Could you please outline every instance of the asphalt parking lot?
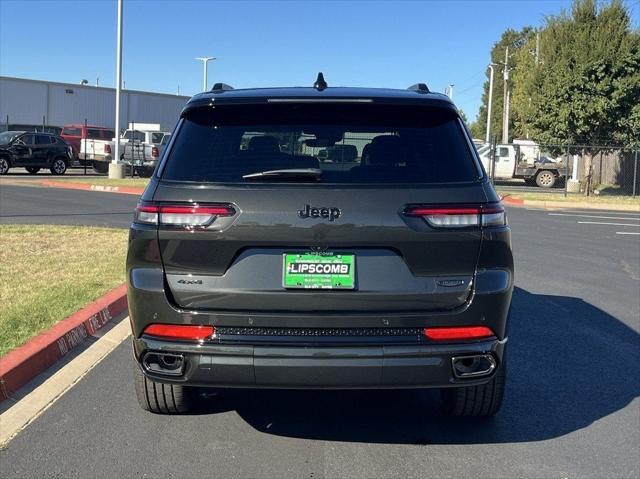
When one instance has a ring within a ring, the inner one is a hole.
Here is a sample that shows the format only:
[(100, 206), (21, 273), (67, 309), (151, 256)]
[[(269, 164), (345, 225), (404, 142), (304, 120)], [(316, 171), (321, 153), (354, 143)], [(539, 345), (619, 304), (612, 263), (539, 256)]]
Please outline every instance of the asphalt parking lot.
[[(638, 477), (640, 470), (640, 212), (570, 210), (554, 211), (508, 208), (516, 262), (516, 283), (510, 327), (508, 387), (502, 411), (491, 420), (453, 420), (438, 413), (435, 391), (365, 391), (343, 392), (240, 391), (223, 394), (204, 403), (198, 414), (162, 418), (138, 409), (131, 382), (131, 347), (127, 340), (0, 451), (2, 477), (419, 477)], [(0, 189), (0, 222), (59, 222), (127, 227), (137, 199), (133, 196), (2, 185)]]

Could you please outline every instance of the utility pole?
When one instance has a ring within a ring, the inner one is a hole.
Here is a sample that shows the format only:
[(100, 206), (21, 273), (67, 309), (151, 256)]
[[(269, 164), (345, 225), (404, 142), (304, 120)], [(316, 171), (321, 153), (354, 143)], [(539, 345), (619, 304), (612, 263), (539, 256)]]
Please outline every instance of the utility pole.
[(216, 60), (216, 58), (214, 57), (196, 57), (195, 59), (203, 62), (203, 91), (207, 91), (208, 89), (208, 62), (212, 60)]
[(503, 108), (503, 113), (502, 144), (508, 144), (509, 126), (509, 83), (508, 85), (509, 76), (508, 57), (509, 47), (507, 46), (505, 50), (505, 60), (503, 73), (504, 85)]
[(117, 50), (116, 73), (116, 89), (115, 122), (115, 153), (109, 166), (109, 178), (114, 178), (118, 179), (123, 177), (124, 168), (120, 161), (120, 102), (122, 79), (122, 43), (123, 33), (122, 29), (123, 17), (123, 0), (117, 0)]
[(486, 134), (485, 139), (485, 143), (489, 143), (490, 139), (491, 125), (492, 103), (493, 88), (494, 74), (494, 64), (492, 62), (489, 66), (490, 70), (490, 77), (489, 92), (487, 113)]

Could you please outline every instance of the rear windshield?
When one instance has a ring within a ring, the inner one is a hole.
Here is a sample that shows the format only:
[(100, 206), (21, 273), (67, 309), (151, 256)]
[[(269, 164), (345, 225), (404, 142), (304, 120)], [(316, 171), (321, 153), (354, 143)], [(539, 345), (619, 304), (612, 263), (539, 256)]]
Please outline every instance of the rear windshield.
[[(236, 106), (197, 109), (187, 114), (175, 140), (162, 175), (164, 179), (178, 181), (222, 183), (269, 182), (304, 182), (338, 184), (397, 184), (418, 183), (429, 184), (473, 181), (479, 179), (479, 173), (456, 112), (444, 108), (386, 105), (272, 104), (268, 105)], [(320, 178), (308, 176), (289, 176), (247, 179), (242, 176), (271, 170), (311, 168), (322, 170)]]

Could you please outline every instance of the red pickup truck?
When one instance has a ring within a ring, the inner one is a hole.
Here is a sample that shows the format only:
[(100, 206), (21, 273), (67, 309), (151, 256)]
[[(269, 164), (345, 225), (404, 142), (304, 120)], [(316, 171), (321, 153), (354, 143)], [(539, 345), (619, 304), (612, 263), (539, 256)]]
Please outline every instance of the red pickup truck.
[(115, 137), (114, 129), (98, 126), (79, 124), (70, 124), (64, 126), (60, 135), (72, 148), (74, 159), (83, 162), (80, 153), (82, 139), (111, 140)]

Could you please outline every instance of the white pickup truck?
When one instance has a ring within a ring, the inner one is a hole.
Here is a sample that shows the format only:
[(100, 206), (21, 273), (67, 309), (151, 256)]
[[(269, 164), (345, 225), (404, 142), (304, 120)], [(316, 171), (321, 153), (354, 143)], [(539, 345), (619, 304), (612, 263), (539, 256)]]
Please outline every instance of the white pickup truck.
[(145, 177), (151, 176), (160, 157), (171, 136), (171, 133), (158, 131), (143, 131), (136, 130), (127, 132), (130, 134), (124, 147), (123, 160), (126, 164), (133, 166), (140, 176)]
[[(120, 139), (121, 151), (120, 159), (130, 164), (136, 163), (142, 167), (137, 169), (146, 171), (155, 167), (155, 163), (159, 157), (166, 143), (170, 137), (170, 133), (157, 131), (143, 131), (132, 129), (127, 129), (123, 133)], [(115, 138), (111, 140), (85, 139), (81, 140), (80, 151), (80, 158), (84, 158), (86, 153), (86, 158), (93, 163), (94, 170), (99, 173), (106, 173), (115, 153)], [(147, 163), (153, 162), (153, 165), (150, 164), (145, 168), (143, 164), (146, 158)], [(130, 142), (133, 146), (128, 146)]]
[(478, 153), (487, 174), (491, 177), (498, 180), (513, 179), (523, 179), (527, 185), (550, 188), (565, 178), (566, 169), (564, 160), (554, 160), (548, 156), (540, 155), (539, 151), (530, 155), (524, 155), (520, 144), (501, 144), (495, 145), (495, 162), (491, 146), (487, 144), (478, 148)]

